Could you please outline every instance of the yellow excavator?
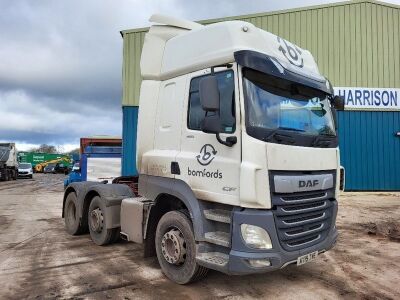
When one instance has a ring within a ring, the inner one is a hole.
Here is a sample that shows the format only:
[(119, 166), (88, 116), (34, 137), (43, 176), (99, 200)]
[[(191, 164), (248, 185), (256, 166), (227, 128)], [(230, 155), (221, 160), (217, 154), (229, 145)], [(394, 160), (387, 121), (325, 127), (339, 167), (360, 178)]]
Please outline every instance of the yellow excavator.
[(36, 164), (35, 168), (35, 172), (40, 173), (42, 173), (44, 169), (47, 165), (52, 163), (54, 164), (58, 163), (62, 163), (69, 164), (70, 163), (70, 159), (68, 156), (64, 156), (59, 158), (51, 160), (37, 164)]

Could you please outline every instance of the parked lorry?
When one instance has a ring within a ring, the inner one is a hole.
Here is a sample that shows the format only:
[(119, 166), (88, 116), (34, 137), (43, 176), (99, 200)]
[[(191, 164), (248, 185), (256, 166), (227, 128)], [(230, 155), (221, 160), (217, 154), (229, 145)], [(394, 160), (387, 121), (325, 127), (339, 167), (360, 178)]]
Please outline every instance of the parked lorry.
[(71, 182), (87, 181), (111, 183), (116, 178), (121, 176), (121, 166), (122, 146), (86, 146), (81, 155), (81, 159), (76, 169), (73, 168), (68, 178), (64, 180), (64, 187), (66, 188)]
[(85, 149), (85, 153), (81, 156), (80, 168), (82, 180), (87, 181), (105, 181), (110, 184), (114, 179), (121, 176), (121, 162), (122, 146), (105, 147), (107, 146), (87, 146)]
[(117, 177), (121, 177), (122, 140), (120, 137), (101, 135), (85, 137), (80, 138), (80, 149), (79, 154), (80, 158), (79, 161), (75, 160), (76, 161), (68, 178), (64, 180), (64, 189), (72, 182), (90, 181), (105, 182), (110, 183)]
[(0, 180), (3, 181), (16, 180), (18, 175), (18, 171), (17, 152), (16, 148), (15, 143), (0, 143)]
[[(119, 235), (126, 240), (144, 244), (144, 256), (156, 256), (164, 274), (174, 282), (185, 284), (204, 277), (209, 268), (229, 274), (250, 274), (278, 270), (290, 264), (302, 265), (333, 247), (338, 237), (335, 221), (338, 207), (339, 187), (344, 176), (340, 172), (338, 141), (336, 126), (336, 110), (343, 110), (343, 99), (333, 95), (332, 85), (320, 73), (311, 53), (277, 36), (242, 21), (223, 22), (204, 26), (196, 23), (154, 14), (150, 20), (162, 25), (153, 25), (145, 37), (140, 64), (142, 77), (137, 128), (136, 161), (138, 175), (131, 178), (132, 185), (121, 184), (118, 178), (108, 185), (91, 182), (72, 183), (64, 190), (63, 215), (67, 232), (74, 235), (88, 231), (95, 244), (103, 245), (113, 242)], [(123, 59), (132, 59), (127, 52)]]

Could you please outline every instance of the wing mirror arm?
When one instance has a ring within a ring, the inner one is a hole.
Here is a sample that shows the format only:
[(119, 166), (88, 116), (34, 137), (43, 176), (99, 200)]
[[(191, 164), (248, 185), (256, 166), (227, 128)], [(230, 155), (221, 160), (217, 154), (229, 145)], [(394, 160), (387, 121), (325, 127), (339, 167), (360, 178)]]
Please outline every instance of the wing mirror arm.
[(231, 136), (227, 137), (225, 141), (221, 139), (220, 135), (218, 134), (220, 133), (216, 133), (216, 137), (219, 143), (220, 143), (226, 146), (231, 147), (237, 143), (237, 137), (235, 136)]

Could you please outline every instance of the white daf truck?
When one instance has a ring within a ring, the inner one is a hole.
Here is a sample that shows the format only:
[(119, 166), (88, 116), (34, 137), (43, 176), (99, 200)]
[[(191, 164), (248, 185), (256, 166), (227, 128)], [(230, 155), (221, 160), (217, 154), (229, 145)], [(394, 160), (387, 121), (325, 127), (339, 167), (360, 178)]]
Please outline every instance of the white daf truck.
[(338, 206), (339, 187), (343, 179), (340, 169), (336, 116), (336, 110), (343, 110), (343, 99), (334, 96), (331, 84), (319, 71), (313, 56), (309, 52), (277, 36), (242, 21), (228, 21), (205, 26), (195, 23), (159, 15), (155, 15), (149, 20), (162, 25), (153, 25), (145, 37), (140, 65), (142, 78), (138, 119), (137, 164), (138, 176), (119, 179), (108, 185), (91, 182), (70, 184), (65, 191), (63, 211), (67, 231), (72, 235), (89, 231), (92, 239), (98, 245), (108, 244), (120, 236), (126, 240), (144, 244), (144, 256), (157, 255), (163, 274), (180, 285), (205, 277), (209, 268), (228, 274), (246, 274), (267, 272), (280, 269), (290, 264), (303, 265), (334, 246), (338, 235), (335, 223)]

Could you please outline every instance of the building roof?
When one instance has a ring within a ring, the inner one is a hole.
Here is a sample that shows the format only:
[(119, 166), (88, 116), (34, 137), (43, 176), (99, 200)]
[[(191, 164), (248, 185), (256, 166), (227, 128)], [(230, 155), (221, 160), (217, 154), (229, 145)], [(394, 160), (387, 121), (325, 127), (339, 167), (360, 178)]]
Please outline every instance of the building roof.
[[(234, 20), (245, 18), (250, 18), (262, 16), (267, 16), (283, 14), (294, 12), (311, 10), (320, 9), (331, 7), (337, 7), (341, 6), (357, 4), (362, 3), (367, 3), (379, 5), (397, 9), (400, 9), (400, 5), (393, 4), (374, 0), (354, 0), (350, 1), (347, 1), (330, 3), (326, 4), (302, 7), (294, 8), (290, 9), (267, 12), (256, 13), (252, 14), (232, 16), (219, 18), (210, 19), (195, 21), (202, 24), (207, 24), (229, 20), (236, 19)], [(140, 28), (136, 28), (124, 30), (120, 31), (122, 35), (130, 33), (144, 32), (148, 31), (150, 27), (142, 27)]]

